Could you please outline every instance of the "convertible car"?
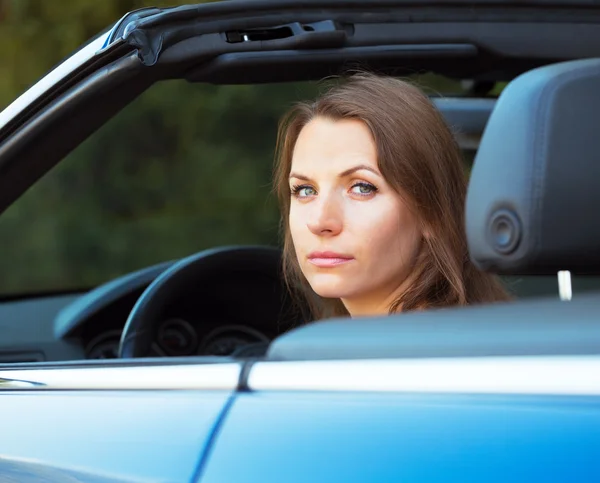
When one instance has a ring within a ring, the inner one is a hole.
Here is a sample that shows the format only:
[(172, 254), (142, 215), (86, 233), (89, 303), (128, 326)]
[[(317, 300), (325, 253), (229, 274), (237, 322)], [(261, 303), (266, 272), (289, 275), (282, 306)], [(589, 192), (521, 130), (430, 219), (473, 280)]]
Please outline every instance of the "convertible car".
[[(466, 227), (471, 258), (480, 269), (503, 275), (516, 296), (514, 302), (368, 318), (314, 321), (288, 297), (280, 276), (280, 248), (245, 237), (109, 277), (89, 289), (4, 297), (0, 309), (0, 482), (127, 482), (600, 481), (600, 282), (600, 228), (594, 216), (600, 176), (598, 124), (600, 120), (600, 8), (585, 0), (462, 1), (346, 0), (234, 0), (164, 9), (148, 8), (129, 13), (67, 58), (0, 113), (0, 223), (28, 213), (27, 197), (82, 149), (100, 163), (109, 163), (111, 143), (120, 136), (137, 148), (126, 162), (135, 188), (137, 163), (152, 163), (161, 145), (142, 135), (126, 109), (147, 95), (169, 102), (160, 87), (174, 81), (191, 98), (196, 87), (261, 86), (261, 96), (278, 96), (278, 85), (316, 81), (360, 67), (399, 77), (427, 71), (461, 85), (460, 96), (435, 96), (434, 102), (454, 129), (467, 159), (474, 157), (466, 207)], [(85, 182), (65, 170), (59, 190), (72, 193), (76, 205), (94, 185), (99, 171)], [(253, 112), (219, 139), (244, 135), (244, 125), (266, 119)], [(187, 171), (175, 179), (154, 178), (171, 186), (174, 193), (191, 178)], [(52, 211), (55, 192), (47, 191), (43, 219)], [(153, 118), (162, 130), (173, 129), (173, 118)], [(226, 229), (202, 219), (198, 232)], [(148, 238), (141, 230), (135, 249), (144, 253)], [(204, 172), (209, 180), (211, 150), (205, 147)], [(109, 239), (118, 224), (97, 227)], [(200, 178), (192, 181), (211, 193), (214, 186)], [(93, 229), (77, 220), (65, 229)], [(110, 208), (127, 219), (127, 205)], [(178, 243), (173, 232), (160, 243)], [(127, 267), (133, 254), (115, 265)], [(202, 129), (210, 130), (210, 117), (203, 120)], [(95, 135), (102, 141), (88, 148)]]

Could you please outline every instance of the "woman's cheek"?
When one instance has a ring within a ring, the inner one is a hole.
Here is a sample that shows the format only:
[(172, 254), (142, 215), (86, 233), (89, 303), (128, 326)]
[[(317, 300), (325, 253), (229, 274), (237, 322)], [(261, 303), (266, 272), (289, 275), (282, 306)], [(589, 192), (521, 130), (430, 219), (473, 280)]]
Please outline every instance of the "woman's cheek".
[(290, 209), (288, 222), (290, 233), (297, 253), (302, 247), (303, 232), (307, 230), (306, 215), (303, 205), (299, 207), (297, 203), (292, 202)]
[(368, 235), (371, 230), (384, 229), (391, 223), (393, 223), (398, 214), (397, 210), (393, 203), (381, 196), (376, 196), (371, 199), (365, 200), (360, 200), (354, 203), (352, 207), (347, 212), (347, 218), (353, 226), (361, 227), (362, 230), (366, 230), (365, 235)]

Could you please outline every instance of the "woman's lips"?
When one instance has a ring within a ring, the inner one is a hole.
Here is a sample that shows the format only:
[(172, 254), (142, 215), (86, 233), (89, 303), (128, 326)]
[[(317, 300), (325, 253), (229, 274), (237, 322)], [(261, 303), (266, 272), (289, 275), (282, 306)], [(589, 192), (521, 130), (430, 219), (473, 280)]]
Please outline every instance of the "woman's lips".
[(312, 252), (308, 257), (308, 261), (312, 264), (318, 267), (323, 268), (329, 268), (337, 266), (347, 263), (355, 259), (353, 257), (348, 255), (331, 252)]

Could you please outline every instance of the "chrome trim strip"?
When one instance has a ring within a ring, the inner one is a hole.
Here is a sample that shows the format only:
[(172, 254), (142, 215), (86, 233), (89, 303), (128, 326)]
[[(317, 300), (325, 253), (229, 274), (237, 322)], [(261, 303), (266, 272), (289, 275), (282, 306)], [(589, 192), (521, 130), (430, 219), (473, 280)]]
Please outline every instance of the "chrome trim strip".
[(95, 56), (104, 46), (111, 32), (109, 31), (99, 37), (67, 59), (21, 95), (0, 113), (0, 129), (41, 96), (52, 87), (61, 81), (68, 75)]
[(22, 389), (39, 388), (41, 385), (31, 382), (27, 381), (23, 381), (15, 379), (6, 379), (0, 378), (0, 390), (5, 389)]
[(60, 368), (46, 369), (40, 368), (30, 369), (0, 370), (0, 392), (5, 389), (34, 390), (235, 390), (238, 386), (242, 365), (235, 363), (218, 364), (110, 367)]
[(528, 357), (485, 357), (376, 360), (260, 362), (252, 366), (248, 381), (248, 389), (256, 391), (348, 391), (371, 392), (449, 393), (548, 395), (576, 395), (595, 396), (600, 395), (600, 356), (562, 356), (550, 357), (532, 356)]

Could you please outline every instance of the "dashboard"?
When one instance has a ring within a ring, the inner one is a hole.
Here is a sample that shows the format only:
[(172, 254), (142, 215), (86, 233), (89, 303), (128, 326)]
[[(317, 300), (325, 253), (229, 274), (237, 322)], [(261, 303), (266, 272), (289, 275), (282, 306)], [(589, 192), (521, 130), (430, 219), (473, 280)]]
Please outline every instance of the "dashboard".
[[(276, 275), (262, 272), (242, 272), (233, 274), (225, 270), (219, 277), (212, 278), (209, 285), (193, 286), (182, 292), (165, 310), (155, 332), (150, 357), (175, 357), (196, 355), (209, 356), (234, 356), (238, 354), (253, 355), (264, 351), (271, 340), (295, 323), (290, 317), (297, 320), (280, 279)], [(94, 315), (79, 323), (64, 336), (78, 338), (83, 346), (86, 357), (91, 359), (116, 358), (121, 334), (131, 310), (147, 284), (134, 290), (130, 288), (109, 304), (96, 311)]]
[[(267, 346), (273, 338), (260, 331), (244, 325), (227, 325), (214, 328), (208, 332), (199, 330), (197, 326), (186, 319), (176, 317), (167, 319), (162, 323), (157, 332), (150, 356), (167, 357), (185, 356), (194, 355), (231, 356), (244, 349), (244, 354), (250, 347), (258, 349)], [(86, 343), (84, 350), (87, 359), (109, 359), (118, 357), (118, 348), (122, 330), (117, 329), (102, 332)]]
[[(201, 276), (198, 283), (192, 283), (174, 297), (159, 315), (160, 321), (154, 331), (150, 357), (213, 356), (249, 357), (263, 355), (272, 339), (303, 322), (299, 312), (294, 308), (276, 267), (269, 263), (263, 267), (243, 270), (225, 266), (206, 283)], [(0, 343), (0, 362), (22, 362), (117, 358), (120, 338), (131, 311), (146, 288), (161, 274), (178, 261), (169, 261), (122, 276), (85, 293), (41, 298), (0, 304), (0, 325), (5, 336)]]

